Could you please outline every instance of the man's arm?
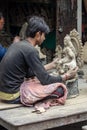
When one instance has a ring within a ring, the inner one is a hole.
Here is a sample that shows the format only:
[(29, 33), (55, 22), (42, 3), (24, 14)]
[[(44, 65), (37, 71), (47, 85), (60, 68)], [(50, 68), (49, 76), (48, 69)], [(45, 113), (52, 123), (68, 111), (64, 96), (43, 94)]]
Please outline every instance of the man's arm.
[(75, 70), (72, 70), (61, 76), (59, 75), (55, 77), (56, 76), (52, 76), (48, 74), (48, 73), (42, 64), (39, 57), (37, 52), (34, 50), (32, 50), (30, 54), (29, 52), (29, 56), (28, 54), (26, 60), (30, 68), (35, 75), (39, 80), (41, 83), (41, 84), (45, 85), (58, 82), (62, 82), (72, 78), (75, 77), (76, 73), (78, 69), (79, 68), (75, 68)]
[(48, 73), (44, 67), (41, 62), (38, 54), (36, 50), (35, 52), (34, 48), (31, 52), (31, 54), (30, 52), (27, 56), (26, 54), (27, 58), (26, 56), (26, 61), (28, 65), (35, 75), (39, 80), (41, 83), (41, 84), (45, 85), (58, 82), (62, 82), (62, 77), (60, 76), (55, 77), (48, 74)]
[(45, 65), (44, 66), (46, 70), (54, 69), (56, 67), (58, 60), (58, 58), (55, 59), (55, 60), (50, 63), (49, 63)]

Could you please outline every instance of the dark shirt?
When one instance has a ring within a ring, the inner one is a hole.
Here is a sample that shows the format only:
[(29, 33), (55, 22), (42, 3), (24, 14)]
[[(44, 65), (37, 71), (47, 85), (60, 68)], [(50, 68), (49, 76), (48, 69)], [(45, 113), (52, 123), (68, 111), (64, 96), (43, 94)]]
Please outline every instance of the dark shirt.
[(57, 82), (62, 82), (62, 78), (60, 76), (56, 77), (50, 76), (45, 69), (41, 62), (37, 51), (28, 41), (25, 40), (17, 43), (13, 43), (8, 49), (7, 52), (2, 60), (0, 64), (0, 91), (6, 92), (9, 93), (13, 93), (18, 92), (21, 84), (23, 83), (24, 79), (28, 74), (29, 77), (29, 73), (30, 71), (30, 76), (32, 71), (34, 75), (40, 80), (41, 84), (45, 85)]

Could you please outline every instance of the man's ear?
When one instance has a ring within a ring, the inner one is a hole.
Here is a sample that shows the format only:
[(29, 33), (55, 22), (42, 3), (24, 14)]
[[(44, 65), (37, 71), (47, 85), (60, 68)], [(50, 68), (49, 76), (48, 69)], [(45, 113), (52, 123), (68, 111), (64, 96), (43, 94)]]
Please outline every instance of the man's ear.
[(36, 37), (38, 37), (42, 34), (41, 33), (40, 31), (36, 33)]

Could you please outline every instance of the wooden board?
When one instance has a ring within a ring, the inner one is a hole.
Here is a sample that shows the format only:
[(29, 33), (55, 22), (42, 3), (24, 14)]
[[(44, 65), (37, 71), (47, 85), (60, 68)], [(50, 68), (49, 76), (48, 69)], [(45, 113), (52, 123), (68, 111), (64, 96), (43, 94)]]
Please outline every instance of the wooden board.
[(10, 104), (4, 103), (0, 101), (0, 110), (6, 110), (7, 109), (14, 108), (22, 106), (22, 104)]
[(70, 124), (87, 120), (87, 88), (85, 88), (80, 90), (80, 95), (78, 97), (70, 99), (67, 100), (65, 105), (63, 106), (58, 106), (52, 107), (44, 113), (40, 114), (33, 113), (31, 112), (35, 109), (32, 107), (22, 107), (11, 109), (0, 111), (0, 124), (5, 127), (9, 130), (39, 130), (43, 130), (45, 129), (57, 127)]

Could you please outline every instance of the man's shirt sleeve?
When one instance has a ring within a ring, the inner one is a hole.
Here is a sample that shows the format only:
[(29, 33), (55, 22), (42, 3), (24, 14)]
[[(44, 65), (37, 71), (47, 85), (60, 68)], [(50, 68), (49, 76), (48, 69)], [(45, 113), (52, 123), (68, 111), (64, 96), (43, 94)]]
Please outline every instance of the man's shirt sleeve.
[(32, 71), (39, 80), (41, 83), (41, 84), (45, 85), (58, 82), (62, 82), (62, 80), (61, 76), (56, 77), (49, 75), (47, 71), (45, 69), (40, 60), (38, 53), (34, 50), (35, 51), (30, 51), (32, 52), (28, 55), (27, 56), (26, 61), (27, 59), (27, 64), (28, 64)]

